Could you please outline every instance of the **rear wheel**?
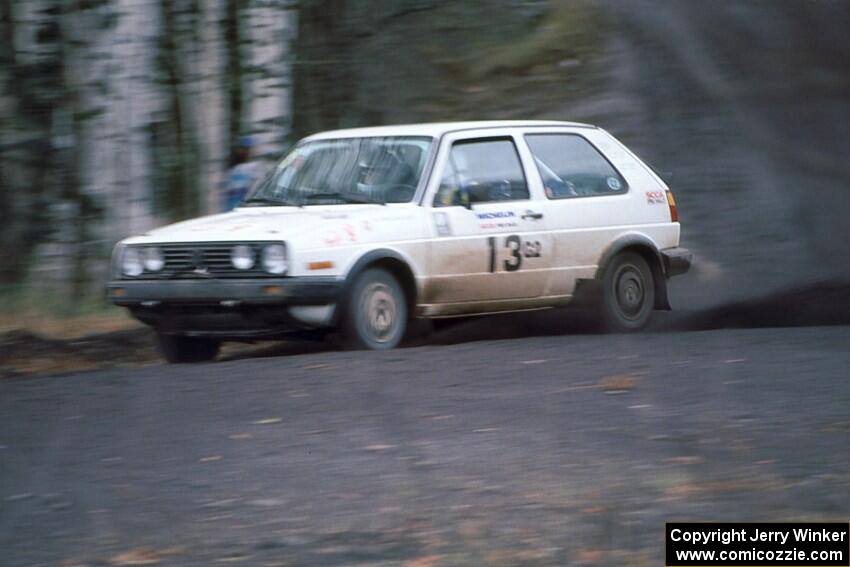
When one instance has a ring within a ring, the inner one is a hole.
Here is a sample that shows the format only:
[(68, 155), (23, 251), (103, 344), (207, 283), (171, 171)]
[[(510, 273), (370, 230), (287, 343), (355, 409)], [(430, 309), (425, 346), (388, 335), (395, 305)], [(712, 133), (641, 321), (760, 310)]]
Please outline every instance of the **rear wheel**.
[(346, 347), (357, 349), (383, 350), (394, 348), (401, 342), (407, 328), (408, 312), (406, 300), (403, 290), (394, 276), (387, 271), (379, 268), (370, 268), (360, 274), (353, 285), (347, 302), (344, 325)]
[(157, 333), (157, 340), (160, 352), (168, 363), (191, 363), (209, 361), (216, 357), (220, 348), (220, 342), (213, 339), (161, 333)]
[(633, 252), (625, 252), (616, 256), (607, 266), (603, 275), (603, 293), (601, 309), (602, 322), (606, 330), (613, 332), (625, 332), (638, 331), (646, 326), (651, 316), (655, 300), (654, 285), (652, 273), (647, 263), (642, 256)]

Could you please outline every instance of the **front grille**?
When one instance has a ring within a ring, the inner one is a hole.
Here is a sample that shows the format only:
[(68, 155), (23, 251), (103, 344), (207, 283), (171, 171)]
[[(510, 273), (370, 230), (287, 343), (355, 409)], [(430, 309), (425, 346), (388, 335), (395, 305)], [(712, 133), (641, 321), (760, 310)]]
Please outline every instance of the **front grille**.
[[(146, 271), (140, 276), (127, 279), (192, 279), (282, 277), (264, 271), (260, 264), (260, 255), (263, 246), (269, 243), (247, 242), (230, 242), (226, 243), (202, 243), (166, 244), (154, 245), (162, 250), (165, 261), (164, 270), (157, 272), (150, 272)], [(248, 270), (238, 270), (231, 264), (231, 250), (238, 245), (249, 246), (255, 253), (255, 266)]]

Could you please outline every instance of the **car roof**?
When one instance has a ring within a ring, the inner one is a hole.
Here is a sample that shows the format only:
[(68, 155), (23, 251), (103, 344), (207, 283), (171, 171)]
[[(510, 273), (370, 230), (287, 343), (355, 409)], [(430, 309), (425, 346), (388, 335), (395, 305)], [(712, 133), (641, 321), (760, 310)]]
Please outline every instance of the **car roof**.
[(510, 120), (503, 121), (479, 121), (427, 123), (344, 129), (322, 132), (308, 136), (305, 140), (309, 141), (325, 139), (367, 137), (398, 136), (419, 136), (438, 137), (450, 132), (456, 132), (470, 130), (497, 128), (537, 127), (564, 127), (597, 128), (592, 125), (574, 122), (535, 120), (528, 121)]

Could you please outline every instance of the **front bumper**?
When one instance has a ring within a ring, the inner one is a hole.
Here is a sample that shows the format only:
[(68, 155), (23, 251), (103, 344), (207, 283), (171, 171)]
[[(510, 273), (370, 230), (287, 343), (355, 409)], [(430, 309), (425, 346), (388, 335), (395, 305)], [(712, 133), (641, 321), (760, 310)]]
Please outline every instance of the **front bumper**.
[(665, 276), (670, 277), (686, 273), (691, 268), (693, 256), (689, 250), (679, 247), (660, 250), (664, 268)]
[(128, 308), (134, 317), (162, 332), (229, 339), (272, 338), (302, 331), (325, 327), (330, 322), (343, 288), (343, 279), (316, 277), (278, 278), (226, 280), (221, 279), (189, 280), (112, 280), (107, 285), (107, 298), (113, 304)]
[(107, 285), (107, 299), (116, 305), (125, 307), (192, 304), (248, 305), (269, 304), (302, 306), (309, 305), (324, 305), (336, 303), (342, 290), (343, 280), (337, 278), (315, 277), (289, 277), (289, 278), (229, 280), (217, 279), (188, 280), (112, 280)]

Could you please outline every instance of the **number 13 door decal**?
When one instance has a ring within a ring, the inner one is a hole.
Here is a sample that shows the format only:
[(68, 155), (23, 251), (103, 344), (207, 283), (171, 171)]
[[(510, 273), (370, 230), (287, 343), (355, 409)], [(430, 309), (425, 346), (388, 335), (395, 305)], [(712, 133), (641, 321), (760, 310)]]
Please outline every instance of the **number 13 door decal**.
[[(542, 244), (538, 241), (525, 241), (524, 243), (518, 235), (510, 235), (505, 238), (504, 246), (508, 249), (510, 257), (503, 261), (504, 270), (508, 272), (512, 272), (520, 270), (523, 262), (523, 258), (533, 258), (541, 256), (542, 248)], [(488, 249), (489, 253), (489, 270), (492, 274), (497, 271), (496, 261), (497, 261), (496, 237), (491, 236), (487, 238)]]

